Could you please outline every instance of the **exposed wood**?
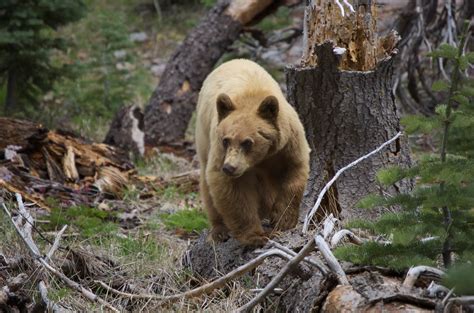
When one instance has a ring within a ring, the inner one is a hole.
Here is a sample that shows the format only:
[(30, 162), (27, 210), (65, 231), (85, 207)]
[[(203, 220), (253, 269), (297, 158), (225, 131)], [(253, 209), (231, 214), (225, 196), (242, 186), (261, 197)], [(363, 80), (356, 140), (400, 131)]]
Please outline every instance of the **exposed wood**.
[(342, 55), (338, 66), (342, 69), (349, 70), (364, 71), (373, 70), (379, 62), (391, 54), (398, 40), (396, 35), (392, 33), (387, 36), (382, 38), (377, 36), (376, 25), (376, 7), (374, 3), (370, 4), (373, 1), (363, 2), (361, 1), (359, 5), (355, 6), (356, 13), (347, 12), (343, 17), (340, 10), (333, 1), (319, 0), (314, 0), (306, 7), (305, 16), (305, 42), (301, 64), (304, 66), (312, 66), (321, 65), (325, 60), (318, 60), (318, 54), (315, 47), (323, 44), (328, 41), (334, 42), (335, 46), (346, 50)]
[(91, 202), (90, 198), (102, 193), (119, 197), (131, 177), (134, 173), (133, 166), (126, 155), (116, 148), (103, 144), (92, 143), (70, 133), (62, 131), (51, 131), (38, 124), (20, 120), (0, 117), (0, 186), (14, 193), (19, 192), (27, 199), (37, 204), (48, 211), (49, 207), (45, 202), (46, 197), (52, 196), (61, 203), (63, 201), (71, 205)]

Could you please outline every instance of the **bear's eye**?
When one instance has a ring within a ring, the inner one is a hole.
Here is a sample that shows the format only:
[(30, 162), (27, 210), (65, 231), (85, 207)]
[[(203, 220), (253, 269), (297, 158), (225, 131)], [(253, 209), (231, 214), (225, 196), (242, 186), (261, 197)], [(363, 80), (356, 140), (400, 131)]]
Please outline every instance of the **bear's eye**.
[(250, 151), (251, 148), (253, 144), (252, 140), (248, 139), (244, 140), (241, 144), (242, 149), (247, 152)]
[(226, 150), (227, 149), (230, 143), (230, 140), (228, 138), (224, 138), (222, 141), (223, 146)]

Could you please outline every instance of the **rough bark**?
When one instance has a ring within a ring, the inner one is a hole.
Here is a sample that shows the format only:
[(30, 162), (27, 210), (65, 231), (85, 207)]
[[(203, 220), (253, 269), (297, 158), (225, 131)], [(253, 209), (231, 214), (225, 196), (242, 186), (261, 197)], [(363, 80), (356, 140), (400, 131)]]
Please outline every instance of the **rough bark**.
[(144, 122), (145, 126), (145, 141), (147, 145), (158, 146), (172, 143), (182, 140), (192, 114), (194, 111), (198, 93), (205, 78), (226, 50), (238, 37), (244, 26), (261, 18), (270, 12), (279, 4), (294, 5), (296, 1), (248, 0), (234, 0), (230, 1), (222, 0), (216, 4), (194, 29), (190, 32), (181, 45), (170, 58), (158, 85), (153, 94), (145, 110)]
[[(305, 127), (311, 150), (311, 172), (302, 207), (304, 211), (312, 207), (321, 189), (337, 170), (372, 150), (395, 135), (400, 130), (399, 119), (392, 92), (392, 58), (380, 62), (373, 71), (346, 71), (338, 69), (339, 63), (338, 57), (334, 55), (332, 42), (316, 46), (319, 67), (295, 67), (287, 69), (288, 101), (294, 105)], [(375, 173), (381, 168), (392, 165), (410, 165), (409, 153), (406, 140), (401, 138), (386, 151), (367, 159), (341, 176), (336, 182), (323, 205), (323, 210), (337, 214), (341, 213), (343, 218), (372, 218), (380, 214), (380, 210), (356, 209), (355, 205), (361, 198), (369, 193), (382, 191), (375, 180)], [(393, 187), (388, 191), (397, 192), (409, 188), (409, 182)]]

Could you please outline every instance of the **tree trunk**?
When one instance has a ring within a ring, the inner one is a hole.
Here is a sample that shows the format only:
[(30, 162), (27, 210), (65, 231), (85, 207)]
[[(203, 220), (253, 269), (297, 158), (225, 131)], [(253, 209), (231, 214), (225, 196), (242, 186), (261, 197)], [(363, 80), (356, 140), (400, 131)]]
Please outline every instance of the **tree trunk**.
[(15, 70), (13, 69), (9, 69), (8, 72), (7, 91), (4, 110), (5, 115), (10, 115), (17, 106), (17, 74)]
[(165, 145), (182, 140), (192, 114), (194, 111), (198, 93), (205, 78), (211, 71), (216, 63), (225, 52), (228, 47), (237, 39), (244, 26), (258, 19), (267, 14), (278, 5), (287, 3), (294, 5), (296, 1), (248, 0), (236, 0), (228, 1), (220, 0), (201, 21), (199, 25), (192, 30), (181, 45), (170, 58), (158, 85), (145, 109), (145, 141), (148, 146)]
[[(303, 123), (311, 149), (311, 172), (302, 206), (302, 218), (314, 204), (320, 191), (339, 169), (371, 151), (395, 135), (400, 129), (399, 118), (393, 95), (393, 62), (392, 55), (397, 39), (393, 33), (384, 38), (377, 38), (375, 21), (372, 17), (373, 9), (359, 6), (356, 13), (343, 18), (339, 10), (333, 10), (328, 2), (322, 1), (317, 9), (308, 7), (306, 13), (306, 44), (301, 66), (291, 67), (286, 70), (289, 102), (295, 106)], [(376, 181), (376, 172), (382, 168), (395, 165), (405, 166), (410, 164), (409, 151), (406, 140), (402, 137), (385, 150), (360, 163), (343, 174), (328, 192), (318, 213), (320, 218), (329, 213), (346, 218), (374, 218), (380, 215), (381, 209), (370, 210), (356, 208), (357, 202), (369, 193), (378, 192), (387, 192), (394, 193), (407, 190), (412, 185), (408, 181), (383, 191)], [(336, 42), (339, 49), (333, 50), (337, 47), (329, 41)]]

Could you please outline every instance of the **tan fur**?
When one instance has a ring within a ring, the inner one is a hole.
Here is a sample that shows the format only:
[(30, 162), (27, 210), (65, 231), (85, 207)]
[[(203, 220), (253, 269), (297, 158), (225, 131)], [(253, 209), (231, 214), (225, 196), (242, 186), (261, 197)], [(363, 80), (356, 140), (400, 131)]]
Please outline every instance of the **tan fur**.
[[(262, 218), (269, 218), (275, 230), (285, 230), (295, 226), (298, 219), (299, 207), (306, 184), (309, 170), (309, 148), (302, 125), (296, 112), (285, 99), (277, 82), (260, 66), (249, 60), (238, 59), (222, 64), (206, 78), (199, 96), (197, 111), (196, 140), (196, 147), (201, 166), (201, 175), (200, 186), (202, 198), (212, 226), (211, 237), (216, 240), (224, 240), (230, 234), (245, 245), (263, 245), (267, 239), (261, 225)], [(223, 170), (224, 164), (235, 170), (232, 175), (225, 174)], [(228, 140), (225, 148), (223, 139)]]

